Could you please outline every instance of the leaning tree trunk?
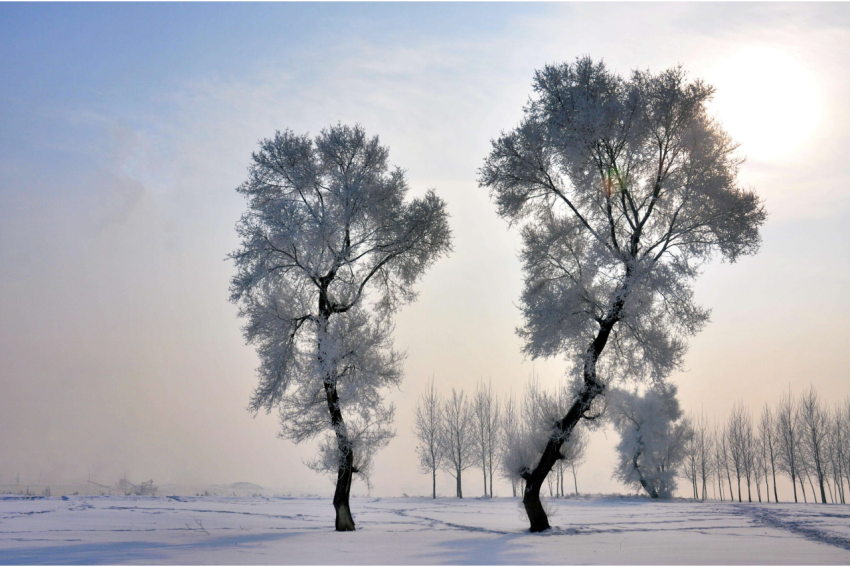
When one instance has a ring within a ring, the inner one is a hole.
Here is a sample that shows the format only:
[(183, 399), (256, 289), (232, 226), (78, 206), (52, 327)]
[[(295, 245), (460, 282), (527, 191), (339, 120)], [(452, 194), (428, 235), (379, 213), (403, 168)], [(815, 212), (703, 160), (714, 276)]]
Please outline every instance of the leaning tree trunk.
[(336, 531), (355, 531), (355, 524), (351, 514), (349, 500), (353, 473), (356, 472), (354, 465), (354, 456), (340, 408), (336, 390), (333, 384), (326, 380), (325, 387), (328, 404), (333, 426), (335, 430), (340, 458), (335, 492), (333, 502), (336, 514), (335, 527)]
[(335, 531), (355, 531), (355, 524), (351, 514), (349, 500), (353, 471), (353, 454), (350, 450), (339, 467), (338, 475), (333, 503), (336, 512)]
[[(355, 524), (350, 509), (349, 499), (353, 473), (355, 472), (352, 446), (343, 417), (336, 388), (336, 380), (332, 370), (328, 370), (323, 382), (324, 389), (332, 427), (335, 432), (339, 456), (339, 465), (333, 504), (336, 513), (335, 526), (335, 531), (355, 531)], [(319, 302), (320, 315), (318, 348), (320, 368), (323, 364), (322, 355), (322, 342), (326, 335), (328, 322), (331, 312), (326, 295), (322, 289)]]
[(605, 387), (596, 377), (596, 363), (606, 344), (613, 327), (618, 320), (624, 301), (623, 294), (614, 303), (607, 317), (603, 321), (596, 337), (586, 350), (583, 374), (583, 386), (574, 402), (563, 419), (557, 423), (537, 465), (533, 470), (522, 471), (521, 476), (526, 482), (523, 498), (523, 502), (530, 524), (530, 531), (534, 533), (544, 531), (550, 528), (547, 516), (540, 499), (540, 490), (548, 475), (557, 461), (563, 458), (560, 451), (562, 444), (569, 439), (573, 430), (596, 397), (603, 392)]

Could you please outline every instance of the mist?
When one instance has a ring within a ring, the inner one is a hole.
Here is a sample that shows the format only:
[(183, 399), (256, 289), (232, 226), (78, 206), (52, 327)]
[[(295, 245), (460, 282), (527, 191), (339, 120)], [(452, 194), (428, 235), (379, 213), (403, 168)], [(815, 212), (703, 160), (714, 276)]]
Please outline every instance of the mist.
[[(411, 428), (416, 401), (430, 376), (444, 393), (455, 387), (472, 391), (479, 380), (490, 380), (496, 392), (520, 394), (532, 373), (551, 389), (565, 376), (565, 360), (524, 360), (514, 329), (522, 323), (517, 305), (522, 283), (517, 232), (502, 221), (476, 177), (492, 139), (519, 122), (535, 69), (589, 53), (623, 74), (634, 68), (658, 70), (677, 64), (717, 86), (714, 108), (747, 159), (739, 178), (765, 198), (768, 214), (761, 253), (732, 265), (710, 264), (696, 286), (698, 301), (713, 310), (708, 328), (692, 340), (684, 371), (674, 376), (683, 408), (723, 420), (740, 398), (754, 411), (790, 391), (796, 395), (813, 384), (830, 404), (849, 395), (849, 8), (847, 4), (513, 5), (0, 5), (0, 217), (0, 484), (28, 485), (113, 483), (121, 476), (163, 484), (205, 485), (248, 481), (282, 492), (330, 494), (330, 481), (305, 467), (314, 447), (276, 439), (277, 416), (246, 411), (255, 380), (256, 354), (244, 344), (236, 307), (227, 301), (234, 266), (225, 258), (238, 244), (234, 226), (245, 206), (236, 191), (259, 140), (286, 128), (315, 134), (332, 123), (359, 124), (390, 148), (390, 162), (405, 169), (415, 195), (432, 188), (448, 203), (455, 251), (431, 269), (417, 287), (419, 298), (396, 316), (395, 346), (407, 352), (403, 385), (389, 397), (396, 405), (397, 437), (376, 458), (372, 495), (429, 494), (430, 477), (395, 472), (417, 470)], [(624, 492), (613, 479), (615, 433), (594, 432), (578, 480), (580, 492)], [(479, 495), (479, 476), (473, 471), (465, 477), (465, 494)], [(452, 494), (452, 478), (440, 478), (438, 493)], [(741, 104), (741, 92), (758, 93)], [(495, 492), (511, 494), (504, 481)]]

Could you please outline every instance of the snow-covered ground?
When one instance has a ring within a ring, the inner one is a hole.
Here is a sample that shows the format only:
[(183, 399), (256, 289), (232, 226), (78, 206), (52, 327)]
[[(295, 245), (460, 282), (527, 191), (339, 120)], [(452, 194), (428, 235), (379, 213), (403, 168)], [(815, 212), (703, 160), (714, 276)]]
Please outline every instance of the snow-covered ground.
[(334, 534), (331, 499), (303, 498), (161, 497), (78, 496), (30, 499), (0, 496), (0, 564), (157, 564), (579, 564), (849, 564), (849, 506), (825, 505), (700, 503), (688, 501), (654, 502), (641, 498), (594, 497), (547, 501), (554, 529), (543, 534), (528, 534), (521, 508), (515, 499), (357, 498), (352, 501), (358, 532)]

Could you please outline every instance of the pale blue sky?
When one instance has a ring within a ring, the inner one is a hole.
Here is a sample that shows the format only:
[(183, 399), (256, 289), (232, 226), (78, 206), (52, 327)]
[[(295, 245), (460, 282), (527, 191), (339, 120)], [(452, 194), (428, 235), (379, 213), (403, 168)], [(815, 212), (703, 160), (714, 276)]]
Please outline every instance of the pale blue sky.
[[(375, 468), (377, 494), (426, 493), (429, 479), (416, 475), (409, 416), (428, 375), (433, 373), (439, 386), (473, 388), (479, 377), (491, 377), (497, 390), (520, 392), (534, 365), (518, 353), (519, 239), (499, 218), (475, 179), (492, 137), (516, 124), (529, 93), (534, 69), (587, 53), (625, 74), (637, 66), (657, 71), (678, 63), (718, 86), (714, 110), (749, 158), (740, 177), (765, 197), (769, 214), (761, 254), (732, 266), (711, 264), (698, 285), (698, 298), (714, 311), (710, 326), (693, 341), (686, 372), (676, 376), (685, 408), (721, 417), (742, 397), (756, 409), (790, 387), (796, 393), (812, 383), (832, 398), (847, 396), (849, 373), (849, 4), (697, 4), (0, 4), (0, 418), (0, 483), (16, 474), (71, 482), (92, 473), (109, 482), (122, 473), (167, 482), (252, 482), (296, 490), (324, 491), (329, 485), (300, 464), (311, 450), (275, 439), (275, 417), (252, 418), (244, 409), (254, 382), (255, 354), (242, 342), (235, 308), (226, 301), (232, 266), (223, 259), (237, 244), (233, 226), (245, 206), (235, 191), (258, 140), (284, 128), (315, 133), (332, 122), (359, 123), (390, 147), (391, 162), (405, 168), (415, 193), (433, 187), (448, 202), (456, 239), (454, 256), (436, 265), (420, 285), (420, 301), (400, 312), (395, 343), (408, 351), (404, 388), (396, 393), (399, 436), (380, 456)], [(612, 436), (598, 434), (579, 486), (611, 492)], [(555, 385), (565, 364), (555, 359), (533, 363), (543, 382)], [(478, 492), (478, 475), (471, 471), (469, 491)]]

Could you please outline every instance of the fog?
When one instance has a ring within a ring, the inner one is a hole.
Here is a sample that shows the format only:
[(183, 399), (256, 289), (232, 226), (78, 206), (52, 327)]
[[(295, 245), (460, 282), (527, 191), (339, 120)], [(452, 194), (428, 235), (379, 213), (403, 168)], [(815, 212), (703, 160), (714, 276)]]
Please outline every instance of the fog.
[[(489, 379), (497, 392), (520, 394), (533, 371), (550, 388), (564, 376), (564, 360), (524, 360), (516, 334), (521, 279), (518, 234), (501, 220), (475, 177), (493, 138), (519, 121), (535, 68), (589, 53), (623, 74), (637, 67), (658, 71), (678, 63), (718, 87), (713, 109), (747, 156), (740, 179), (764, 197), (769, 216), (760, 253), (732, 265), (711, 263), (697, 283), (697, 299), (713, 310), (710, 325), (692, 341), (683, 372), (674, 375), (683, 408), (722, 420), (740, 398), (754, 410), (814, 385), (830, 404), (849, 395), (849, 8), (847, 4), (604, 4), (87, 5), (0, 5), (0, 298), (0, 486), (19, 475), (21, 484), (114, 483), (119, 477), (177, 484), (252, 482), (284, 492), (331, 494), (331, 483), (303, 466), (314, 450), (276, 438), (276, 416), (247, 412), (257, 358), (245, 343), (227, 288), (235, 269), (225, 256), (238, 246), (234, 226), (245, 205), (236, 192), (257, 142), (281, 129), (315, 133), (332, 123), (359, 123), (390, 148), (390, 162), (405, 169), (415, 195), (432, 188), (448, 203), (456, 251), (436, 264), (418, 285), (419, 300), (397, 314), (395, 344), (407, 352), (403, 386), (389, 395), (397, 407), (397, 437), (376, 458), (372, 495), (428, 494), (431, 479), (418, 473), (411, 430), (413, 409), (430, 375), (443, 392)], [(615, 492), (626, 489), (611, 479), (616, 435), (605, 430), (595, 433), (578, 480), (580, 491)], [(478, 496), (481, 475), (473, 468), (465, 478), (465, 492)], [(453, 482), (446, 475), (437, 490), (450, 496)], [(505, 482), (495, 492), (511, 494)]]

